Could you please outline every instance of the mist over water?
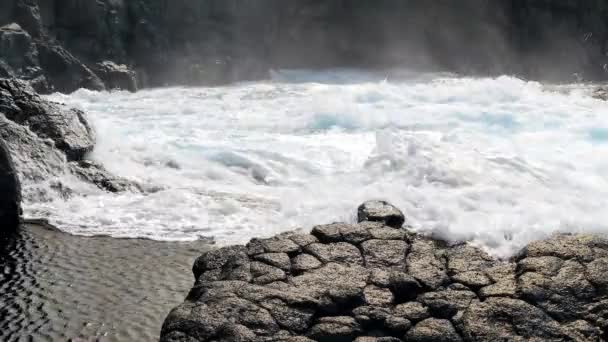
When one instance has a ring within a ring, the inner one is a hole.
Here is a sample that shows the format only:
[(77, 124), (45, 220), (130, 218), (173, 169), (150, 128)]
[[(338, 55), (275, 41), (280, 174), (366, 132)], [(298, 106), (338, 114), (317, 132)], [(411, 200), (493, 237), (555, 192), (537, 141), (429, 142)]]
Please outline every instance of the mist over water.
[[(402, 209), (413, 229), (455, 241), (470, 240), (499, 256), (509, 256), (530, 241), (558, 231), (608, 233), (608, 108), (605, 103), (590, 97), (583, 86), (555, 87), (508, 77), (474, 79), (445, 74), (420, 74), (403, 71), (372, 73), (349, 70), (322, 71), (275, 71), (272, 80), (210, 88), (172, 88), (145, 90), (134, 94), (125, 92), (101, 93), (81, 90), (71, 95), (54, 95), (49, 98), (85, 110), (97, 132), (98, 143), (92, 157), (116, 174), (146, 185), (146, 193), (109, 194), (68, 177), (60, 180), (75, 191), (71, 197), (40, 201), (29, 199), (25, 206), (26, 216), (47, 217), (66, 232), (85, 235), (103, 234), (118, 237), (143, 237), (162, 240), (188, 240), (213, 236), (220, 244), (246, 242), (249, 238), (336, 221), (354, 221), (355, 206), (368, 199), (386, 199)], [(40, 184), (25, 184), (25, 188), (45, 186)]]

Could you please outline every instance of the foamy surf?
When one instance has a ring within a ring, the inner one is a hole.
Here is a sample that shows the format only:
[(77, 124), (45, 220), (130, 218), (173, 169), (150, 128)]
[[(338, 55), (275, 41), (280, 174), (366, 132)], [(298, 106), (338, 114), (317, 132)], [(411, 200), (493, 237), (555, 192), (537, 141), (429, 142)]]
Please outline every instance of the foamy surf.
[(211, 236), (221, 243), (241, 243), (253, 237), (335, 221), (354, 220), (352, 208), (367, 199), (386, 199), (402, 209), (413, 229), (456, 241), (469, 240), (500, 256), (509, 256), (531, 240), (543, 238), (556, 231), (608, 233), (608, 137), (607, 104), (589, 97), (583, 87), (573, 86), (560, 90), (510, 77), (477, 79), (443, 75), (404, 73), (370, 73), (342, 70), (322, 73), (302, 71), (276, 72), (272, 80), (211, 88), (173, 88), (146, 90), (133, 94), (125, 92), (99, 93), (82, 90), (70, 95), (54, 95), (50, 98), (85, 110), (97, 131), (98, 144), (92, 156), (116, 174), (148, 185), (159, 191), (142, 194), (108, 194), (69, 178), (61, 180), (76, 190), (72, 197), (41, 201), (29, 200), (24, 207), (28, 216), (44, 216), (67, 232), (85, 235), (103, 234), (118, 237), (142, 237), (163, 240), (188, 240)]

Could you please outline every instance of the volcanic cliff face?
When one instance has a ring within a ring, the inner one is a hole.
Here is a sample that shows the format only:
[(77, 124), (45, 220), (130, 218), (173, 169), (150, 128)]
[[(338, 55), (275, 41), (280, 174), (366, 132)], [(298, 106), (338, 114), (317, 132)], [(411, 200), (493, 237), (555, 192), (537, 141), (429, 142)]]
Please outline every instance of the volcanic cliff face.
[[(426, 1), (420, 0), (308, 0), (292, 1), (270, 0), (247, 1), (243, 0), (7, 0), (0, 3), (0, 26), (17, 23), (0, 31), (0, 76), (16, 76), (33, 81), (39, 90), (71, 91), (78, 87), (97, 89), (119, 87), (134, 90), (135, 74), (118, 65), (124, 64), (137, 72), (140, 87), (170, 84), (209, 84), (263, 77), (269, 68), (292, 67), (311, 68), (345, 66), (370, 67), (388, 67), (397, 66), (478, 74), (512, 73), (539, 79), (568, 80), (579, 78), (594, 80), (607, 78), (608, 2), (604, 0), (565, 0), (557, 1), (501, 0)], [(114, 69), (98, 65), (108, 61), (116, 62)]]

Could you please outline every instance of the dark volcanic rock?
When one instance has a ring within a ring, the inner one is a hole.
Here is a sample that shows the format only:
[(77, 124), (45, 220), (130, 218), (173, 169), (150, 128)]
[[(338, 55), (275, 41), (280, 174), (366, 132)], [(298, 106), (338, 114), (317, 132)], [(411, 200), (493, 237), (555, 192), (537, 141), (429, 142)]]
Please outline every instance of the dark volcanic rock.
[(51, 40), (37, 40), (37, 47), (39, 54), (40, 65), (47, 76), (47, 78), (53, 85), (56, 91), (70, 93), (82, 88), (94, 90), (104, 90), (105, 87), (101, 79), (79, 60), (68, 51), (56, 42)]
[(558, 235), (548, 240), (532, 243), (511, 262), (500, 261), (467, 244), (452, 246), (378, 223), (363, 222), (358, 224), (339, 223), (314, 227), (312, 235), (285, 233), (269, 239), (254, 239), (246, 246), (226, 247), (204, 253), (196, 262), (194, 268), (196, 283), (185, 302), (170, 313), (162, 327), (161, 341), (387, 341), (601, 341), (606, 340), (608, 304), (608, 240), (592, 236)]
[(93, 184), (103, 190), (116, 193), (126, 191), (139, 192), (143, 190), (139, 185), (125, 179), (117, 177), (106, 170), (101, 164), (88, 160), (79, 160), (81, 161), (69, 162), (70, 172), (85, 181)]
[(57, 148), (64, 152), (69, 160), (80, 160), (93, 149), (95, 140), (93, 132), (86, 120), (84, 112), (78, 110), (65, 108), (59, 105), (43, 100), (31, 87), (20, 81), (5, 79), (0, 79), (0, 112), (4, 113), (7, 118), (21, 125), (26, 126), (40, 137), (51, 139), (55, 144)]
[[(139, 86), (161, 86), (169, 84), (211, 85), (234, 81), (267, 78), (270, 69), (291, 68), (365, 67), (405, 67), (422, 70), (440, 70), (479, 75), (515, 74), (529, 78), (567, 81), (607, 79), (608, 75), (608, 12), (603, 0), (574, 1), (470, 0), (453, 1), (397, 0), (367, 1), (294, 1), (262, 0), (255, 2), (240, 0), (226, 1), (170, 0), (2, 0), (0, 4), (0, 26), (17, 22), (35, 41), (40, 54), (40, 66), (51, 88), (69, 92), (80, 87), (102, 88), (98, 78), (86, 68), (108, 60), (137, 71)], [(121, 72), (119, 80), (99, 74), (110, 88), (128, 88)], [(8, 63), (0, 62), (0, 73), (6, 74)]]
[(9, 151), (2, 138), (0, 141), (0, 222), (2, 226), (0, 230), (0, 237), (16, 229), (19, 223), (21, 212), (21, 194), (20, 183)]
[[(104, 190), (113, 192), (126, 191), (145, 191), (139, 185), (113, 175), (97, 163), (86, 160), (85, 156), (93, 149), (95, 140), (93, 132), (82, 111), (68, 108), (60, 104), (49, 102), (40, 97), (26, 82), (14, 79), (0, 79), (0, 138), (10, 153), (17, 175), (24, 185), (22, 191), (25, 200), (44, 201), (59, 197), (67, 199), (73, 192), (62, 183), (61, 177), (70, 173)], [(42, 182), (47, 185), (39, 186)]]
[(369, 201), (362, 204), (357, 210), (359, 222), (368, 221), (382, 222), (388, 226), (396, 228), (401, 228), (405, 220), (403, 213), (399, 209), (385, 201)]
[(92, 68), (95, 72), (105, 84), (106, 88), (111, 89), (119, 89), (134, 92), (138, 90), (137, 81), (135, 72), (131, 71), (126, 65), (118, 65), (111, 61), (105, 61), (97, 64)]

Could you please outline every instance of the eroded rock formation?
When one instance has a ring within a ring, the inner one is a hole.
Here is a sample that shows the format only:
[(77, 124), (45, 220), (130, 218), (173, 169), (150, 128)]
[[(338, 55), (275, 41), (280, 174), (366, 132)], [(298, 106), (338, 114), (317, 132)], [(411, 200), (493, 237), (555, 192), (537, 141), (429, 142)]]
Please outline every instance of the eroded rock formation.
[[(137, 185), (112, 175), (99, 164), (87, 160), (89, 152), (93, 150), (95, 142), (94, 132), (87, 122), (85, 112), (42, 99), (27, 82), (14, 79), (0, 79), (0, 141), (6, 148), (14, 165), (13, 171), (24, 184), (34, 184), (42, 182), (52, 182), (50, 188), (58, 193), (53, 196), (69, 196), (70, 190), (57, 180), (61, 176), (70, 173), (105, 190), (114, 192), (139, 189)], [(23, 187), (23, 195), (25, 199), (41, 200), (45, 196), (54, 195), (42, 193), (41, 187)], [(7, 190), (2, 200), (13, 201), (13, 194)]]
[[(546, 241), (533, 242), (510, 261), (501, 261), (468, 244), (451, 245), (414, 234), (406, 229), (387, 226), (380, 217), (375, 217), (376, 222), (364, 221), (357, 224), (336, 223), (314, 227), (311, 234), (286, 233), (267, 239), (254, 239), (245, 246), (230, 246), (206, 252), (196, 260), (193, 270), (196, 281), (185, 302), (171, 312), (163, 325), (160, 341), (360, 341), (602, 341), (608, 337), (608, 239), (583, 235), (558, 235)], [(392, 213), (396, 209), (387, 204), (383, 212)]]

